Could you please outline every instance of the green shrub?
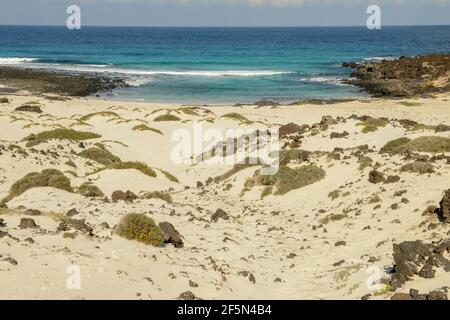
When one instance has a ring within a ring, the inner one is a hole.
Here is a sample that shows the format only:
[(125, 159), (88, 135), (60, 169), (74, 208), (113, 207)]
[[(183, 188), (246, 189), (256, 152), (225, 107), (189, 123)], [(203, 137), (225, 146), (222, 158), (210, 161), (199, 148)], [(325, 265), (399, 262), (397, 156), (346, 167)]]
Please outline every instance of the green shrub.
[(173, 203), (172, 197), (171, 197), (170, 193), (163, 191), (154, 191), (152, 192), (148, 192), (143, 195), (142, 198), (147, 199), (155, 199), (153, 198), (159, 199), (165, 201), (169, 203)]
[(117, 227), (116, 231), (118, 235), (127, 239), (131, 240), (135, 240), (144, 243), (148, 245), (159, 246), (162, 244), (164, 237), (160, 229), (151, 218), (148, 217), (143, 214), (132, 213), (123, 217)]
[(142, 125), (138, 125), (132, 128), (132, 130), (137, 131), (151, 131), (157, 133), (161, 135), (163, 135), (163, 134), (160, 130), (152, 128), (144, 124), (140, 124)]
[(84, 116), (79, 119), (81, 121), (86, 121), (96, 116), (106, 117), (121, 118), (117, 113), (110, 111), (100, 111), (102, 112), (97, 112), (88, 114)]
[(257, 183), (261, 185), (268, 186), (275, 186), (277, 190), (274, 195), (283, 195), (287, 193), (292, 190), (301, 188), (314, 183), (321, 180), (325, 177), (325, 171), (322, 169), (314, 165), (308, 165), (293, 169), (286, 166), (280, 166), (276, 174), (263, 176), (258, 174), (257, 179)]
[(423, 136), (411, 140), (405, 137), (393, 140), (389, 142), (384, 146), (382, 147), (381, 152), (386, 152), (390, 153), (399, 154), (409, 151), (424, 152), (433, 153), (446, 152), (450, 152), (450, 138), (443, 137), (437, 136)]
[(410, 141), (412, 141), (408, 138), (406, 137), (402, 137), (397, 139), (392, 140), (387, 143), (381, 148), (381, 152), (389, 153), (398, 154), (405, 152), (407, 150), (407, 146)]
[(174, 115), (168, 114), (164, 114), (166, 115), (161, 115), (155, 118), (154, 121), (158, 122), (167, 121), (180, 121), (181, 119)]
[(377, 131), (379, 127), (385, 127), (387, 124), (387, 120), (383, 118), (378, 118), (380, 119), (369, 119), (358, 124), (358, 125), (363, 126), (362, 133), (367, 133)]
[(77, 189), (77, 193), (82, 195), (86, 197), (104, 197), (104, 193), (96, 186), (90, 183), (91, 182), (87, 182), (85, 183), (84, 183)]
[(34, 172), (28, 174), (16, 182), (11, 186), (9, 194), (6, 198), (2, 200), (2, 203), (6, 203), (15, 197), (21, 195), (26, 191), (32, 188), (41, 187), (51, 187), (63, 190), (70, 192), (74, 192), (70, 184), (70, 180), (64, 174), (58, 170), (54, 169), (46, 169), (39, 173)]
[(179, 182), (178, 178), (169, 172), (161, 169), (158, 169), (168, 180), (172, 182), (179, 183)]
[(1, 97), (3, 98), (0, 98), (0, 103), (3, 103), (1, 104), (5, 103), (9, 103), (9, 99), (5, 97)]
[(435, 136), (422, 136), (424, 137), (419, 137), (415, 139), (408, 143), (408, 148), (413, 151), (424, 152), (436, 153), (441, 152), (450, 152), (450, 138), (441, 137)]
[(39, 133), (35, 135), (31, 135), (23, 140), (28, 141), (26, 145), (28, 147), (32, 147), (39, 144), (47, 141), (51, 139), (67, 140), (78, 141), (100, 138), (101, 136), (95, 133), (90, 132), (74, 131), (76, 130), (61, 128), (63, 129), (56, 129)]
[(112, 154), (112, 153), (105, 149), (101, 149), (96, 147), (92, 147), (87, 149), (86, 149), (79, 153), (80, 156), (97, 162), (106, 166), (108, 166), (114, 163), (122, 161), (118, 157)]
[(152, 177), (156, 177), (156, 175), (155, 171), (142, 162), (116, 162), (111, 164), (108, 168), (113, 169), (121, 170), (126, 169), (134, 169), (139, 171), (148, 176)]
[(225, 118), (242, 122), (243, 123), (252, 123), (252, 121), (251, 121), (247, 118), (238, 113), (234, 112), (230, 113), (228, 113), (222, 116), (222, 118)]

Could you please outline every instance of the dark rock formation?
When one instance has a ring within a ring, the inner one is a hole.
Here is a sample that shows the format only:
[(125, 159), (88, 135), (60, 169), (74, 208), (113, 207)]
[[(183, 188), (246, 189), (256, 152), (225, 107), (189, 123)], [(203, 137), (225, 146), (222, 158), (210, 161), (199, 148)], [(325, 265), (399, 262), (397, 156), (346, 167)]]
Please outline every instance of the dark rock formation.
[(133, 192), (129, 191), (129, 190), (125, 192), (119, 190), (114, 192), (113, 193), (111, 197), (113, 202), (115, 203), (119, 201), (130, 202), (132, 202), (137, 199), (137, 197)]
[(369, 172), (369, 182), (372, 183), (376, 184), (381, 183), (385, 181), (384, 175), (381, 173), (375, 170), (373, 170)]
[(350, 63), (345, 63), (344, 66), (357, 69), (352, 74), (352, 79), (344, 81), (347, 83), (361, 87), (369, 93), (376, 97), (397, 97), (401, 98), (417, 96), (427, 96), (430, 94), (450, 91), (450, 55), (428, 55), (410, 58), (405, 57), (392, 61), (385, 60), (378, 62)]
[(439, 214), (440, 218), (443, 222), (450, 223), (450, 189), (446, 191), (445, 192), (444, 196), (440, 203), (440, 207)]
[(443, 268), (446, 272), (450, 272), (450, 261), (446, 259), (443, 255), (446, 252), (450, 252), (450, 238), (436, 243), (426, 244), (419, 240), (415, 241), (406, 241), (402, 243), (393, 245), (394, 273), (391, 280), (391, 285), (398, 289), (408, 280), (417, 275), (424, 278), (433, 278), (435, 273), (435, 268)]
[(21, 229), (34, 228), (38, 227), (37, 226), (34, 220), (30, 218), (22, 218), (20, 222), (19, 227)]
[(89, 226), (86, 223), (84, 219), (80, 220), (74, 219), (66, 219), (62, 222), (61, 222), (57, 229), (57, 233), (58, 232), (73, 230), (77, 230), (87, 234), (90, 236), (93, 236), (93, 229)]
[(214, 214), (213, 214), (211, 218), (212, 222), (216, 222), (220, 219), (227, 220), (229, 220), (229, 216), (224, 210), (219, 208), (219, 210), (218, 208)]
[(180, 233), (177, 231), (173, 225), (167, 222), (162, 222), (158, 224), (160, 228), (163, 233), (164, 237), (164, 242), (167, 243), (171, 243), (177, 248), (182, 248), (183, 246), (183, 241), (182, 241)]
[(448, 289), (446, 288), (440, 288), (442, 289), (437, 289), (432, 291), (427, 294), (419, 294), (419, 291), (415, 289), (410, 289), (409, 293), (395, 293), (391, 298), (391, 300), (448, 300)]
[(289, 135), (297, 134), (301, 134), (305, 132), (304, 128), (294, 123), (291, 123), (284, 125), (279, 128), (279, 136), (281, 137), (285, 137)]
[(44, 93), (51, 93), (72, 96), (88, 96), (99, 92), (110, 91), (116, 88), (124, 87), (128, 86), (123, 79), (115, 77), (107, 77), (90, 74), (71, 74), (54, 72), (42, 70), (7, 67), (2, 66), (0, 69), (0, 83), (18, 89), (24, 89), (41, 94)]

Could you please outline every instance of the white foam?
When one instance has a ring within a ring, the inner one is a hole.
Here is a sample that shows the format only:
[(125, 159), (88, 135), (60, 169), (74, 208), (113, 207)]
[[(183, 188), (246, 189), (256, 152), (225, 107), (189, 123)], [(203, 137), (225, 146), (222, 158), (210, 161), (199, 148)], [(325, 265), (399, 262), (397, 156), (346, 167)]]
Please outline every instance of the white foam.
[(388, 61), (392, 61), (396, 59), (396, 57), (388, 56), (386, 57), (371, 57), (365, 58), (362, 60), (369, 61), (380, 61), (384, 60)]
[(10, 57), (4, 57), (6, 58), (0, 57), (0, 65), (14, 65), (21, 64), (29, 62), (35, 61), (38, 59), (30, 58)]
[(327, 83), (337, 85), (348, 85), (344, 83), (343, 82), (344, 78), (341, 78), (333, 76), (318, 76), (314, 77), (315, 76), (311, 77), (305, 78), (300, 78), (301, 81), (308, 82), (312, 82)]

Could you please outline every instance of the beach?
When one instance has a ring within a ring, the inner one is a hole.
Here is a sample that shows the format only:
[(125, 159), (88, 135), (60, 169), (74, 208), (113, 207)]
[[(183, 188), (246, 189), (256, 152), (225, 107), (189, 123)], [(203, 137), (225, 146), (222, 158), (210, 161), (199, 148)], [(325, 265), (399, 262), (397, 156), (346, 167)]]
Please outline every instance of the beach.
[[(411, 298), (410, 288), (430, 296), (450, 283), (448, 241), (450, 230), (445, 214), (447, 201), (442, 201), (450, 179), (449, 134), (450, 114), (448, 93), (440, 93), (428, 98), (387, 99), (383, 98), (366, 98), (330, 103), (216, 105), (133, 102), (91, 97), (68, 97), (50, 93), (45, 95), (21, 91), (0, 93), (5, 98), (0, 105), (0, 198), (8, 198), (0, 212), (0, 299), (369, 299)], [(174, 132), (181, 129), (195, 136), (195, 124), (201, 124), (204, 131), (212, 128), (225, 133), (226, 129), (279, 129), (283, 157), (279, 168), (286, 172), (307, 166), (317, 174), (305, 178), (308, 182), (300, 187), (286, 183), (277, 176), (275, 184), (261, 183), (256, 172), (261, 165), (236, 167), (231, 164), (198, 162), (178, 163), (173, 162)], [(132, 213), (142, 214), (158, 223), (168, 222), (175, 230), (163, 245), (153, 246), (117, 235), (117, 227), (124, 216)], [(440, 244), (443, 249), (427, 254), (441, 261), (423, 268), (425, 261), (411, 262), (417, 270), (399, 270), (400, 262), (409, 260), (395, 245), (416, 250), (408, 241), (428, 247)], [(46, 182), (47, 187), (11, 187), (30, 172), (40, 173), (53, 168), (66, 178), (64, 187), (51, 187), (51, 179)], [(59, 129), (74, 131), (44, 136), (39, 134)], [(386, 143), (400, 138), (409, 138), (393, 147)], [(74, 269), (81, 277), (70, 286)], [(104, 150), (100, 159), (93, 150)], [(442, 137), (424, 141), (421, 137)], [(397, 263), (397, 277), (392, 275)]]

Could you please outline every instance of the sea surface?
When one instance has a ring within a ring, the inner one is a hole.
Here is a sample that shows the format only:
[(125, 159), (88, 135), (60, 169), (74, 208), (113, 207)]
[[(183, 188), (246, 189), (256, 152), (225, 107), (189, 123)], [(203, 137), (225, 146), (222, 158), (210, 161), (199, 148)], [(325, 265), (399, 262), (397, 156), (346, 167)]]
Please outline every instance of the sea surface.
[(80, 30), (69, 30), (64, 27), (0, 26), (0, 65), (11, 65), (25, 67), (43, 68), (73, 73), (85, 72), (124, 77), (130, 87), (114, 91), (109, 98), (184, 103), (222, 103), (253, 102), (264, 99), (288, 102), (310, 98), (337, 98), (360, 97), (365, 95), (360, 89), (342, 83), (352, 71), (341, 66), (344, 61), (359, 61), (397, 58), (403, 55), (412, 55), (450, 52), (450, 26), (394, 27), (385, 27), (380, 30), (369, 30), (363, 27), (235, 28), (191, 28), (85, 27)]

